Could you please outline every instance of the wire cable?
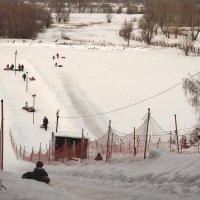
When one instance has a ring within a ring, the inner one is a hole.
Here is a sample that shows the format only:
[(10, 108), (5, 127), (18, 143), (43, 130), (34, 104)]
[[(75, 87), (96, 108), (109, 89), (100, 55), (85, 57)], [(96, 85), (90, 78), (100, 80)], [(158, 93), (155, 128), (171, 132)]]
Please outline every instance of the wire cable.
[[(129, 105), (128, 105), (118, 108), (108, 111), (98, 113), (94, 114), (86, 115), (77, 116), (61, 117), (59, 118), (84, 118), (93, 117), (101, 115), (103, 115), (119, 111), (127, 108), (132, 107), (136, 105), (144, 102), (154, 98), (163, 94), (175, 88), (183, 83), (183, 81), (180, 82), (172, 86), (167, 89), (160, 92), (156, 94), (142, 100), (136, 102)], [(197, 73), (189, 77), (193, 77), (198, 75), (199, 73), (200, 75), (200, 72), (197, 72)]]

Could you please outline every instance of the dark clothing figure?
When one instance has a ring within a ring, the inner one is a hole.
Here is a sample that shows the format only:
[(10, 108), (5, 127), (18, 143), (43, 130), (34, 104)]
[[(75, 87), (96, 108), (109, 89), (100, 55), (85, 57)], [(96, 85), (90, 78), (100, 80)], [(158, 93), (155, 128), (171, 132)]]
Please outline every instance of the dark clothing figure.
[(58, 53), (56, 54), (57, 58), (59, 58), (59, 54)]
[(24, 71), (24, 65), (22, 63), (21, 67), (21, 71)]
[(57, 61), (55, 64), (55, 67), (57, 67)]
[(95, 159), (96, 161), (103, 160), (103, 159), (100, 153), (97, 153), (97, 155)]
[(53, 56), (53, 61), (55, 58), (55, 56)]
[(47, 130), (48, 120), (46, 116), (43, 118), (43, 123), (45, 130)]
[(50, 177), (49, 179), (48, 174), (42, 167), (43, 167), (43, 163), (40, 161), (39, 160), (36, 164), (36, 166), (33, 172), (27, 172), (24, 174), (22, 176), (23, 179), (33, 179), (38, 181), (47, 183), (47, 185), (50, 181)]
[(24, 73), (22, 76), (22, 77), (24, 80), (25, 82), (26, 78), (26, 74)]
[(21, 71), (21, 65), (19, 63), (18, 67), (18, 71)]

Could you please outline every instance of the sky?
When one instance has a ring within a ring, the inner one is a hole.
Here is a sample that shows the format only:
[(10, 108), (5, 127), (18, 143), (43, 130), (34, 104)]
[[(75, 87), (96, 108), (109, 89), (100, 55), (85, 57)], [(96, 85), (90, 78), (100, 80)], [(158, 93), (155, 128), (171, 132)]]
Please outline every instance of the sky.
[[(29, 163), (16, 159), (10, 143), (9, 132), (11, 131), (16, 143), (25, 147), (30, 153), (33, 146), (37, 151), (41, 142), (43, 150), (51, 139), (51, 134), (56, 128), (56, 111), (59, 110), (59, 116), (58, 135), (79, 136), (84, 128), (84, 135), (92, 139), (100, 137), (105, 134), (108, 128), (108, 120), (112, 121), (111, 126), (116, 130), (122, 133), (130, 133), (134, 127), (138, 128), (142, 124), (149, 107), (154, 120), (166, 131), (175, 130), (174, 114), (177, 114), (178, 129), (191, 128), (198, 122), (193, 110), (188, 104), (181, 84), (173, 89), (147, 101), (136, 103), (163, 91), (179, 83), (190, 74), (198, 73), (200, 57), (194, 56), (184, 56), (183, 52), (177, 49), (154, 47), (148, 47), (131, 40), (129, 48), (125, 47), (126, 42), (118, 36), (118, 31), (127, 15), (115, 15), (111, 24), (105, 23), (105, 14), (92, 15), (84, 14), (73, 14), (70, 21), (71, 25), (92, 22), (103, 22), (92, 26), (86, 26), (82, 28), (74, 28), (69, 30), (63, 25), (58, 25), (44, 33), (40, 34), (36, 40), (25, 40), (1, 39), (0, 46), (0, 93), (4, 103), (5, 142), (4, 171), (0, 171), (0, 179), (7, 190), (0, 190), (0, 200), (37, 199), (68, 199), (72, 200), (99, 199), (155, 200), (160, 199), (166, 200), (170, 199), (179, 200), (198, 200), (200, 191), (199, 155), (177, 155), (161, 149), (155, 151), (151, 151), (147, 159), (139, 162), (128, 160), (121, 163), (110, 163), (90, 161), (76, 164), (44, 166), (51, 179), (50, 185), (30, 180), (21, 179), (22, 174), (35, 168), (35, 164)], [(16, 65), (23, 64), (29, 77), (34, 76), (36, 80), (25, 82), (22, 77), (23, 73), (3, 70), (6, 65), (15, 63), (16, 57)], [(36, 113), (29, 113), (22, 109), (26, 101), (33, 106), (33, 94), (36, 94), (35, 101)], [(44, 115), (49, 119), (48, 131), (40, 128)], [(61, 33), (73, 38), (69, 41), (64, 41), (60, 39)], [(116, 108), (121, 110), (103, 115), (97, 114), (115, 110)], [(96, 43), (104, 43), (111, 42), (112, 45), (101, 46)], [(136, 104), (125, 109), (119, 109), (132, 104)], [(55, 68), (55, 63), (64, 66)], [(59, 58), (52, 59), (58, 52)], [(96, 115), (93, 117), (81, 117), (81, 116)], [(65, 42), (71, 45), (59, 45)]]

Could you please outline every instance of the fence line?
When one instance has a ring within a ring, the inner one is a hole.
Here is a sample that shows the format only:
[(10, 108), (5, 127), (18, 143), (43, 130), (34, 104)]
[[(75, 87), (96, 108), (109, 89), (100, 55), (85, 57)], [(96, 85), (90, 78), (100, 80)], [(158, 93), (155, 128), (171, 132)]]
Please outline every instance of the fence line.
[(146, 158), (151, 150), (160, 149), (165, 149), (173, 153), (185, 154), (189, 154), (200, 153), (200, 137), (199, 130), (195, 129), (192, 133), (193, 134), (179, 135), (177, 131), (168, 133), (161, 128), (150, 115), (146, 115), (146, 117), (142, 125), (129, 134), (121, 134), (115, 130), (111, 126), (111, 120), (109, 123), (109, 128), (107, 132), (100, 138), (93, 141), (85, 141), (83, 136), (79, 142), (71, 144), (69, 144), (66, 139), (64, 144), (58, 148), (52, 149), (50, 142), (48, 148), (46, 145), (46, 150), (42, 150), (41, 143), (37, 152), (33, 147), (31, 153), (29, 153), (23, 148), (19, 145), (16, 144), (10, 130), (10, 137), (12, 146), (17, 158), (24, 160), (28, 162), (37, 162), (37, 160), (41, 160), (46, 164), (66, 164), (77, 163), (77, 161), (84, 162), (92, 162), (94, 159), (97, 153), (101, 153), (104, 161), (109, 162), (116, 162), (123, 161), (129, 159), (137, 161), (141, 160)]

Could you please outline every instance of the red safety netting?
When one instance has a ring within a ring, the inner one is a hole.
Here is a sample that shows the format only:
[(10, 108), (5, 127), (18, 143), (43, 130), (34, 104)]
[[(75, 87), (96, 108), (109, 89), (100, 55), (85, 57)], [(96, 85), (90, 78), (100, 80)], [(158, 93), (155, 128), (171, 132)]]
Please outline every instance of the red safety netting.
[(69, 164), (69, 161), (73, 161), (90, 162), (95, 159), (97, 153), (100, 153), (104, 161), (108, 162), (123, 161), (129, 159), (138, 161), (146, 158), (151, 150), (158, 149), (165, 149), (171, 152), (182, 154), (188, 154), (199, 153), (199, 145), (200, 137), (199, 130), (195, 129), (195, 130), (187, 134), (179, 134), (177, 130), (175, 131), (167, 132), (162, 129), (148, 113), (145, 117), (143, 124), (138, 128), (133, 130), (131, 133), (127, 134), (121, 133), (112, 128), (110, 124), (108, 130), (101, 138), (91, 141), (83, 137), (71, 143), (66, 140), (61, 146), (57, 146), (53, 150), (50, 144), (44, 151), (41, 147), (36, 152), (33, 148), (31, 153), (27, 152), (15, 143), (11, 133), (11, 142), (17, 158), (31, 162), (37, 162), (37, 160), (40, 160), (47, 164), (61, 164), (59, 163)]

